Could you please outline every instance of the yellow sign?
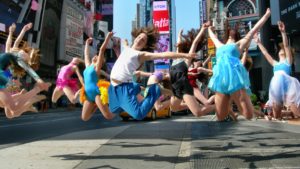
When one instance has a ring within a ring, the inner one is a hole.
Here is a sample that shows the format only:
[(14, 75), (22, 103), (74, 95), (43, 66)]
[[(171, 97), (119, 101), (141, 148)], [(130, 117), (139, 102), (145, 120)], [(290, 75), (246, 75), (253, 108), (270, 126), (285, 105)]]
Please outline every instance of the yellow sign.
[(212, 40), (210, 39), (212, 38), (208, 38), (208, 42), (207, 40), (208, 44), (208, 49), (215, 48), (215, 46)]

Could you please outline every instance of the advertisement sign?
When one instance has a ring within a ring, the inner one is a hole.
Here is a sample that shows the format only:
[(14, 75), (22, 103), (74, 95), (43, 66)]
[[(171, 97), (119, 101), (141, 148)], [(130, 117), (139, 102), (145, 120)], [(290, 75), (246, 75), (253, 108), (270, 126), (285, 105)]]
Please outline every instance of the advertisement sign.
[(102, 4), (102, 13), (100, 14), (105, 15), (112, 15), (113, 13), (113, 4)]
[(93, 33), (94, 17), (94, 13), (89, 11), (87, 12), (85, 12), (84, 19), (84, 33), (89, 37), (91, 37)]
[(154, 1), (153, 4), (153, 25), (158, 28), (160, 33), (169, 33), (169, 12), (167, 6), (167, 2), (165, 1)]
[[(161, 34), (159, 38), (159, 40), (157, 46), (157, 50), (155, 51), (156, 53), (165, 52), (169, 51), (170, 45), (170, 35), (168, 34)], [(167, 73), (169, 71), (170, 59), (156, 59), (158, 60), (154, 60), (154, 67), (155, 71), (161, 71)]]
[(65, 53), (67, 57), (82, 57), (83, 55), (83, 24), (84, 26), (83, 18), (83, 14), (71, 6), (67, 6), (66, 15), (66, 32), (65, 49)]
[[(54, 0), (52, 1), (47, 1), (46, 4), (44, 12), (43, 21), (41, 27), (42, 33), (41, 31), (40, 48), (39, 46), (42, 55), (41, 60), (42, 63), (49, 66), (54, 66), (55, 64), (55, 56), (57, 56), (58, 55), (57, 50), (58, 45), (60, 50), (61, 49), (65, 49), (63, 45), (59, 46), (59, 42), (64, 42), (64, 35), (63, 37), (60, 35), (61, 21), (60, 22), (62, 7), (62, 2), (58, 0)], [(65, 55), (63, 54), (58, 57), (61, 61), (63, 59)]]
[(281, 0), (279, 1), (280, 15), (280, 20), (284, 21), (284, 22), (286, 26), (286, 30), (298, 30), (300, 26), (300, 0), (296, 0), (290, 1)]
[(207, 20), (207, 12), (206, 14), (207, 10), (206, 6), (207, 8), (206, 3), (207, 3), (206, 0), (202, 0), (202, 11), (203, 9), (202, 14), (203, 18), (203, 22), (204, 24)]
[(210, 39), (212, 38), (208, 38), (207, 43), (208, 41), (208, 55), (214, 56), (215, 54), (215, 46), (212, 40)]

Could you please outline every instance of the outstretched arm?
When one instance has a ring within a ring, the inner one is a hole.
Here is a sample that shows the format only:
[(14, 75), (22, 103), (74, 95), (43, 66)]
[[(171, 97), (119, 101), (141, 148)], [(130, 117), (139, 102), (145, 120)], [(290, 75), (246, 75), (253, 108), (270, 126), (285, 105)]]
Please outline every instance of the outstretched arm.
[(143, 62), (148, 60), (165, 59), (170, 59), (183, 58), (190, 59), (195, 57), (196, 55), (195, 53), (191, 54), (183, 53), (167, 52), (159, 53), (143, 52), (140, 52), (139, 55), (139, 59), (142, 64)]
[(206, 23), (204, 23), (201, 29), (194, 40), (189, 51), (189, 53), (193, 53), (197, 52), (195, 51), (198, 45), (198, 44), (203, 36), (204, 36), (205, 32), (205, 31), (210, 25), (210, 23), (208, 22)]
[(135, 71), (134, 74), (135, 75), (139, 77), (142, 77), (140, 76), (145, 77), (149, 77), (153, 74), (149, 72), (139, 71)]
[(91, 41), (92, 43), (93, 38), (88, 38), (86, 41), (85, 46), (84, 57), (85, 67), (89, 66), (91, 64), (89, 56), (89, 48)]
[(222, 44), (214, 33), (212, 29), (212, 27), (211, 25), (208, 29), (208, 32), (209, 36), (214, 43), (214, 44), (216, 47), (217, 48), (223, 45), (223, 42)]
[(289, 63), (290, 64), (292, 64), (292, 54), (288, 43), (288, 39), (287, 37), (284, 23), (280, 21), (278, 21), (278, 27), (281, 33), (282, 37), (284, 50)]
[(276, 62), (268, 52), (262, 44), (260, 40), (257, 35), (258, 34), (256, 34), (255, 33), (254, 40), (258, 45), (262, 53), (268, 62), (269, 62), (273, 67)]
[(32, 28), (32, 23), (29, 23), (25, 25), (18, 36), (15, 42), (14, 43), (13, 49), (14, 47), (15, 49), (19, 48), (19, 45), (23, 38), (25, 34), (28, 30)]
[(246, 35), (244, 38), (237, 42), (237, 43), (239, 46), (240, 51), (242, 51), (250, 45), (248, 44), (252, 41), (251, 40), (256, 32), (258, 32), (258, 31), (264, 24), (268, 19), (270, 17), (271, 13), (270, 9), (268, 8), (266, 11), (266, 13), (264, 15), (255, 25)]
[(12, 42), (12, 36), (16, 28), (16, 26), (14, 22), (9, 28), (9, 32), (6, 42), (6, 46), (5, 50), (6, 54), (8, 51), (9, 53), (11, 48)]
[(198, 73), (204, 72), (205, 73), (212, 73), (214, 72), (210, 69), (207, 69), (202, 67), (198, 67), (197, 70)]
[(109, 41), (113, 35), (113, 33), (111, 32), (109, 32), (106, 37), (103, 43), (100, 48), (98, 55), (96, 66), (96, 71), (99, 75), (101, 73), (101, 69), (103, 61), (103, 57), (106, 49), (109, 42)]

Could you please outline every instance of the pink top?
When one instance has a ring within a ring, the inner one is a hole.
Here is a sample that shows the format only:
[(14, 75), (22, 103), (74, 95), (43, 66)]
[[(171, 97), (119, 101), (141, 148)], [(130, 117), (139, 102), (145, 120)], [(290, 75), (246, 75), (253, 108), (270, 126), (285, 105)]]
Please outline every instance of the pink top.
[(73, 68), (74, 64), (72, 63), (69, 64), (64, 66), (63, 66), (60, 71), (58, 75), (58, 79), (67, 80), (69, 80), (72, 75), (73, 73), (74, 75), (74, 72), (72, 68)]

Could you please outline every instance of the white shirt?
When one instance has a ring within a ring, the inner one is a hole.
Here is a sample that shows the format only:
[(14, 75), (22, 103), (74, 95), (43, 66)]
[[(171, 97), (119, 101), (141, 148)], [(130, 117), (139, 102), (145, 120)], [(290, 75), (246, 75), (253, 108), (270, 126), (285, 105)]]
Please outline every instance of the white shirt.
[[(126, 47), (117, 60), (114, 65), (111, 72), (110, 78), (122, 82), (132, 82), (133, 80), (133, 74), (135, 70), (139, 67), (141, 63), (139, 61), (138, 56), (140, 51), (135, 50), (129, 47)], [(111, 84), (114, 86), (118, 85), (113, 81), (111, 79)]]

